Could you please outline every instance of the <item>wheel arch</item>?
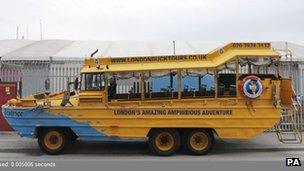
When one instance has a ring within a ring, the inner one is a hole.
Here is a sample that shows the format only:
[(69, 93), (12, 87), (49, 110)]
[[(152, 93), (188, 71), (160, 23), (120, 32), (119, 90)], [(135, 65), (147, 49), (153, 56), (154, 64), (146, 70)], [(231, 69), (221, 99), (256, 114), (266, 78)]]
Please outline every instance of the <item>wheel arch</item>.
[(38, 138), (38, 137), (41, 132), (42, 131), (46, 129), (59, 129), (65, 132), (65, 133), (69, 133), (71, 137), (71, 138), (75, 138), (76, 139), (78, 137), (76, 133), (69, 127), (53, 126), (38, 126), (40, 127), (36, 127), (34, 133), (34, 138)]

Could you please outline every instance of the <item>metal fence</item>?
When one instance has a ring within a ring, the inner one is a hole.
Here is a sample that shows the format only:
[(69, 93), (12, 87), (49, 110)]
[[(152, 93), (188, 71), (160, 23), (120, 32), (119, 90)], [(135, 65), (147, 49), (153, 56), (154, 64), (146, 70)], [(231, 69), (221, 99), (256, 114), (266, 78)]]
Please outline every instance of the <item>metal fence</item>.
[[(303, 109), (302, 105), (294, 115), (293, 116), (291, 121), (291, 118), (285, 113), (289, 112), (285, 109), (282, 109), (281, 117), (280, 120), (279, 129), (280, 129), (285, 132), (289, 132), (294, 131), (294, 126), (299, 130), (300, 132), (304, 130), (303, 115)], [(274, 132), (277, 130), (274, 127), (272, 128), (267, 130), (266, 132)], [(291, 122), (292, 121), (294, 121), (294, 125)], [(303, 105), (303, 102), (302, 103)]]
[(21, 84), (20, 91), (20, 96), (23, 97), (33, 94), (47, 91), (52, 92), (57, 92), (65, 89), (68, 81), (73, 81), (73, 79), (79, 75), (80, 71), (83, 61), (1, 61), (0, 72), (0, 77), (1, 81), (10, 82), (17, 82)]

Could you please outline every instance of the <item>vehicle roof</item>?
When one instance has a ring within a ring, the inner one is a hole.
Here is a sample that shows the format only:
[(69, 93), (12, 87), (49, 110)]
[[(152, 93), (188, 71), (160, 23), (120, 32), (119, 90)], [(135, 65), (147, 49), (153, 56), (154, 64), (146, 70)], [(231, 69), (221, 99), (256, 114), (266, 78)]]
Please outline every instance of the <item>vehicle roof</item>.
[(129, 57), (114, 58), (108, 57), (93, 58), (89, 58), (85, 59), (84, 65), (81, 70), (81, 73), (98, 72), (114, 72), (135, 71), (139, 71), (160, 70), (164, 69), (168, 70), (173, 69), (179, 69), (186, 68), (190, 69), (201, 68), (214, 68), (223, 64), (231, 60), (236, 57), (266, 57), (277, 58), (281, 56), (277, 51), (272, 48), (270, 43), (259, 42), (257, 43), (242, 43), (230, 43), (222, 47), (220, 47), (206, 54), (193, 54), (177, 55), (155, 56)]

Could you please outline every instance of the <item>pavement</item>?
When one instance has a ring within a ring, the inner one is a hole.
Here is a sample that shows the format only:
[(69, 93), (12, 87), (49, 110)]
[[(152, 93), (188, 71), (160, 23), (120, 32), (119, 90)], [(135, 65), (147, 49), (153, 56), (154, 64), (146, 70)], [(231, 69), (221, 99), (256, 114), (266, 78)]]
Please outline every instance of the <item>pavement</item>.
[(84, 161), (88, 160), (93, 161), (213, 161), (285, 161), (285, 157), (292, 157), (299, 158), (302, 162), (304, 159), (304, 143), (300, 144), (281, 144), (274, 133), (265, 133), (248, 141), (237, 141), (233, 140), (225, 141), (217, 139), (213, 151), (205, 156), (197, 156), (187, 155), (179, 152), (175, 155), (168, 157), (161, 157), (150, 154), (147, 144), (144, 142), (94, 142), (76, 141), (64, 154), (58, 155), (47, 155), (41, 152), (38, 146), (36, 139), (22, 138), (17, 135), (13, 132), (0, 132), (0, 161), (16, 160), (55, 161)]

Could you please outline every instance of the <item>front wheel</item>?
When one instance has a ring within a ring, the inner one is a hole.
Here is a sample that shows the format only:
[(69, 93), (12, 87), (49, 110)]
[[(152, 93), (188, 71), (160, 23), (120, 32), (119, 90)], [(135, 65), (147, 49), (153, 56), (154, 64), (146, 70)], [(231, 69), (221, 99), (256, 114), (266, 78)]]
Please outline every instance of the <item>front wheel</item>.
[(180, 143), (180, 136), (178, 132), (176, 130), (172, 129), (158, 129), (152, 131), (149, 137), (148, 143), (151, 150), (154, 154), (162, 156), (168, 156), (172, 155), (179, 149)]
[(195, 129), (191, 130), (188, 130), (184, 132), (183, 139), (183, 147), (186, 151), (188, 154), (197, 155), (205, 155), (209, 153), (213, 147), (214, 145), (214, 136), (212, 132), (212, 131), (204, 129)]
[(42, 129), (38, 136), (38, 142), (40, 149), (44, 152), (48, 154), (53, 154), (51, 155), (59, 154), (63, 152), (67, 146), (67, 145), (70, 140), (68, 133), (67, 133), (61, 129), (54, 128), (50, 128), (50, 129)]

